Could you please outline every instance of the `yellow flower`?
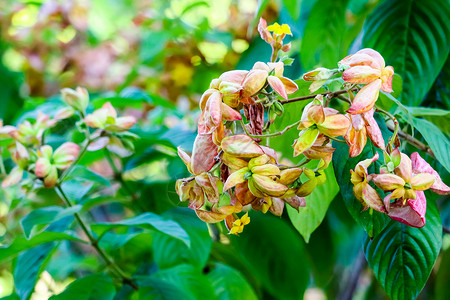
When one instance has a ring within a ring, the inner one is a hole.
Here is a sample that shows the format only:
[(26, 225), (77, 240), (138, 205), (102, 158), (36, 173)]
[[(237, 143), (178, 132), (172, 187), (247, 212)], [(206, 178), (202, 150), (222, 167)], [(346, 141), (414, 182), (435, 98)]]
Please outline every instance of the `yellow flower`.
[(249, 224), (250, 222), (250, 218), (248, 215), (248, 213), (247, 213), (244, 215), (239, 219), (234, 222), (232, 227), (230, 231), (230, 234), (234, 234), (237, 235), (238, 233), (242, 233), (243, 231), (244, 226)]
[(275, 23), (267, 27), (267, 30), (273, 32), (278, 35), (287, 34), (292, 35), (289, 25), (285, 24), (280, 25), (277, 23)]

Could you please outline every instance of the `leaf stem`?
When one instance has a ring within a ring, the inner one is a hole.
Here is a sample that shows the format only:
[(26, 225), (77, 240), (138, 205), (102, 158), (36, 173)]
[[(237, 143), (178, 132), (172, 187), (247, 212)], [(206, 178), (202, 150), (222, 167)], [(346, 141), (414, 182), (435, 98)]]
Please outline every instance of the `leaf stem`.
[(399, 123), (395, 116), (387, 111), (384, 110), (378, 107), (376, 107), (376, 110), (379, 112), (384, 114), (390, 118), (394, 123), (394, 129), (393, 134), (388, 144), (388, 149), (389, 147), (393, 147), (394, 142), (397, 136), (399, 129)]
[(298, 121), (292, 124), (287, 126), (281, 131), (276, 132), (262, 135), (254, 135), (250, 134), (246, 128), (244, 123), (242, 119), (241, 118), (240, 122), (244, 130), (247, 135), (253, 138), (264, 138), (278, 136), (282, 135), (289, 130), (297, 126), (301, 121), (301, 120)]
[[(350, 91), (346, 89), (344, 90), (340, 90), (338, 91), (321, 93), (305, 96), (289, 99), (284, 101), (280, 101), (281, 104), (286, 104), (301, 101), (305, 100), (312, 99), (319, 95), (328, 96), (331, 98), (335, 97), (339, 95), (344, 94), (349, 92)], [(357, 88), (353, 88), (352, 90), (357, 90)]]
[(2, 153), (3, 155), (3, 149), (0, 145), (0, 171), (2, 176), (6, 176), (6, 170), (5, 168)]
[[(74, 216), (81, 228), (88, 238), (91, 245), (95, 249), (105, 262), (107, 266), (111, 268), (111, 270), (115, 272), (117, 276), (119, 276), (124, 284), (128, 284), (130, 286), (135, 290), (138, 290), (138, 287), (129, 276), (127, 276), (124, 272), (105, 252), (99, 245), (98, 241), (92, 234), (87, 224), (83, 221), (81, 217), (78, 213), (74, 213)], [(62, 199), (68, 207), (73, 207), (73, 205), (59, 184), (55, 187)]]
[(120, 171), (115, 164), (110, 152), (106, 147), (104, 150), (105, 156), (112, 169), (114, 173), (114, 177), (121, 185), (131, 198), (133, 204), (135, 204), (138, 208), (138, 209), (142, 211), (146, 211), (146, 209), (138, 202), (138, 198), (136, 194), (123, 178), (123, 172)]
[[(405, 140), (406, 140), (406, 142), (419, 149), (423, 151), (432, 157), (435, 158), (435, 156), (433, 152), (430, 147), (421, 142), (412, 136), (401, 130), (398, 130), (398, 136)], [(390, 131), (394, 131), (395, 127), (391, 125), (388, 124), (387, 126)]]
[(288, 169), (293, 168), (297, 168), (302, 166), (305, 165), (311, 161), (311, 159), (307, 158), (306, 159), (299, 163), (299, 164), (292, 166), (286, 166), (278, 165), (280, 170)]

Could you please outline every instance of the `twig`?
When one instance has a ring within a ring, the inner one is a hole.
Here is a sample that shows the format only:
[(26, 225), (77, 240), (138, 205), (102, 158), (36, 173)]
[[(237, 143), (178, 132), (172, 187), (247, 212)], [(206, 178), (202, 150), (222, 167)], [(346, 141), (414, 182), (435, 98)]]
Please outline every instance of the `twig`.
[[(395, 116), (388, 112), (378, 107), (376, 107), (376, 111), (384, 114), (390, 118), (394, 123), (393, 135), (392, 136), (388, 144), (388, 150), (389, 148), (390, 150), (393, 146), (399, 130), (399, 123)], [(389, 147), (390, 145), (390, 148)]]
[(6, 176), (6, 171), (3, 160), (3, 155), (2, 157), (3, 151), (3, 149), (0, 145), (0, 171), (2, 176)]
[[(280, 101), (281, 104), (286, 104), (305, 100), (312, 99), (319, 95), (328, 96), (332, 98), (342, 94), (348, 93), (350, 91), (348, 90), (338, 90), (340, 91), (328, 92), (322, 93), (305, 96), (289, 99), (284, 101)], [(357, 89), (355, 88), (354, 90), (356, 91)]]
[(118, 170), (108, 149), (105, 148), (105, 156), (110, 165), (113, 170), (114, 174), (114, 177), (121, 185), (124, 188), (131, 198), (133, 204), (134, 203), (139, 209), (139, 210), (143, 211), (147, 210), (138, 202), (138, 198), (135, 192), (131, 189), (127, 183), (123, 178), (123, 174), (122, 172)]
[(351, 272), (349, 276), (345, 282), (347, 283), (342, 286), (338, 295), (336, 299), (343, 300), (349, 300), (353, 299), (354, 294), (358, 285), (359, 279), (362, 272), (366, 264), (366, 260), (363, 251), (361, 250), (355, 260), (351, 268)]
[[(398, 134), (402, 139), (403, 139), (410, 144), (426, 153), (432, 157), (435, 158), (435, 156), (430, 147), (426, 145), (410, 135), (400, 130), (399, 129)], [(390, 131), (394, 131), (395, 129), (393, 125), (387, 124), (387, 126)]]
[(244, 130), (247, 135), (253, 138), (264, 138), (278, 136), (282, 135), (287, 131), (297, 126), (301, 121), (301, 120), (298, 121), (292, 124), (287, 126), (281, 131), (276, 132), (268, 134), (262, 135), (253, 135), (249, 133), (245, 126), (244, 122), (241, 119), (240, 122)]
[[(88, 238), (92, 247), (96, 249), (96, 250), (103, 259), (108, 267), (109, 267), (121, 278), (123, 283), (131, 286), (134, 290), (138, 290), (138, 287), (129, 276), (127, 276), (124, 272), (105, 252), (99, 245), (98, 241), (92, 234), (88, 228), (88, 225), (83, 221), (78, 213), (74, 213), (74, 216), (81, 228)], [(73, 205), (64, 192), (59, 184), (56, 185), (56, 189), (65, 203), (68, 207), (73, 207)]]
[(305, 165), (311, 161), (311, 159), (306, 158), (306, 159), (299, 163), (299, 164), (292, 166), (290, 166), (278, 165), (280, 170), (288, 169), (293, 168), (297, 168), (302, 166)]

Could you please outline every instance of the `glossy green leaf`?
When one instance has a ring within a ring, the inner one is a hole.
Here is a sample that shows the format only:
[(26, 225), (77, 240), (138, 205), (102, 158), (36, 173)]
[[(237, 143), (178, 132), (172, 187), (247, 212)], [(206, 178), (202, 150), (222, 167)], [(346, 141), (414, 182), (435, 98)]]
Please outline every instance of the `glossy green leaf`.
[(185, 208), (177, 208), (166, 212), (162, 215), (175, 221), (186, 231), (191, 242), (191, 247), (189, 248), (179, 240), (165, 234), (155, 233), (153, 242), (152, 244), (154, 259), (157, 265), (162, 269), (172, 267), (182, 263), (189, 263), (202, 269), (206, 264), (208, 260), (212, 245), (212, 241), (206, 224), (200, 220), (192, 210)]
[[(251, 220), (249, 225), (246, 225), (243, 233), (236, 237), (232, 237), (232, 243), (236, 246), (236, 250), (242, 257), (244, 262), (252, 274), (262, 283), (265, 290), (274, 297), (281, 299), (301, 299), (307, 286), (309, 279), (309, 268), (304, 248), (300, 237), (296, 231), (289, 225), (281, 219), (268, 215), (264, 215), (260, 213), (255, 213), (250, 215)], [(295, 278), (295, 285), (291, 282)]]
[(442, 244), (442, 228), (438, 211), (434, 201), (428, 201), (427, 205), (426, 224), (423, 228), (414, 228), (393, 220), (388, 225), (381, 233), (372, 240), (368, 237), (365, 242), (364, 252), (368, 262), (378, 280), (391, 299), (396, 300), (400, 300), (415, 299), (424, 286), (427, 281), (437, 257)]
[[(374, 173), (379, 171), (380, 163), (383, 159), (383, 155), (380, 149), (375, 148), (372, 143), (368, 139), (367, 144), (360, 155), (353, 158), (349, 158), (349, 148), (347, 144), (333, 142), (333, 145), (336, 149), (333, 155), (333, 164), (336, 177), (343, 200), (349, 212), (359, 225), (360, 225), (364, 228), (370, 237), (373, 237), (382, 231), (389, 221), (389, 218), (384, 214), (374, 211), (371, 214), (371, 210), (362, 211), (363, 207), (353, 194), (353, 185), (350, 180), (351, 175), (350, 170), (355, 168), (358, 162), (365, 159), (373, 157), (378, 150), (380, 159), (369, 167), (369, 173)], [(384, 120), (377, 114), (374, 114), (386, 142), (391, 134), (386, 127)]]
[(185, 230), (176, 222), (172, 220), (164, 218), (156, 214), (148, 212), (149, 213), (144, 213), (135, 217), (117, 222), (108, 222), (96, 223), (91, 225), (92, 230), (97, 233), (100, 237), (104, 235), (107, 231), (120, 227), (136, 227), (148, 229), (154, 229), (160, 232), (164, 233), (182, 241), (186, 246), (190, 247), (190, 241), (189, 236)]
[(375, 49), (385, 58), (387, 64), (393, 66), (396, 73), (400, 74), (403, 80), (403, 90), (401, 101), (408, 105), (419, 105), (430, 88), (442, 68), (450, 50), (450, 12), (450, 3), (446, 0), (427, 1), (413, 0), (392, 0), (385, 1), (375, 9), (373, 13), (369, 16), (364, 27), (363, 46)]
[(218, 300), (240, 299), (245, 300), (249, 300), (258, 299), (255, 293), (250, 285), (247, 281), (241, 274), (241, 273), (227, 265), (220, 263), (215, 263), (212, 271), (207, 274), (207, 276), (212, 285)]
[(312, 194), (306, 197), (306, 207), (300, 207), (298, 211), (290, 206), (286, 205), (288, 214), (291, 221), (294, 226), (308, 243), (311, 235), (314, 231), (321, 223), (326, 214), (326, 213), (331, 202), (335, 197), (339, 191), (339, 187), (336, 181), (332, 166), (330, 166), (325, 172), (327, 179), (325, 183), (316, 187), (312, 193)]
[[(24, 231), (25, 236), (29, 239), (32, 235), (32, 231), (36, 226), (43, 225), (47, 225), (78, 212), (82, 209), (81, 205), (77, 205), (68, 208), (64, 208), (57, 206), (50, 206), (42, 208), (37, 209), (32, 211), (26, 216), (21, 220), (21, 224)], [(40, 229), (41, 232), (45, 227)]]
[(91, 181), (98, 184), (108, 187), (110, 186), (110, 182), (102, 176), (96, 173), (84, 166), (76, 165), (78, 166), (73, 167), (69, 174), (67, 175), (66, 180), (72, 179), (83, 178), (84, 180)]
[(190, 265), (179, 265), (170, 269), (160, 270), (148, 277), (142, 277), (138, 279), (139, 291), (139, 299), (184, 299), (188, 300), (207, 299), (216, 299), (215, 293), (213, 288), (207, 277), (198, 269)]
[(87, 243), (83, 240), (71, 233), (55, 232), (49, 232), (45, 231), (36, 235), (29, 239), (27, 239), (24, 237), (16, 237), (13, 242), (9, 245), (0, 247), (0, 262), (10, 257), (18, 254), (23, 251), (48, 242), (66, 240), (79, 241), (77, 242)]
[(29, 298), (34, 290), (36, 282), (45, 265), (45, 263), (52, 255), (56, 245), (56, 243), (49, 242), (27, 250), (22, 252), (18, 255), (13, 274), (14, 276), (14, 282), (15, 290), (20, 299), (29, 299)]
[(340, 46), (345, 34), (346, 25), (345, 16), (348, 0), (318, 0), (314, 5), (309, 16), (305, 29), (300, 52), (300, 56), (302, 65), (305, 70), (311, 70), (316, 67), (336, 68), (339, 60), (346, 56), (348, 49), (342, 49)]
[(93, 274), (95, 275), (90, 275), (77, 280), (72, 283), (61, 293), (50, 298), (52, 300), (106, 300), (110, 300), (114, 299), (116, 292), (112, 279), (108, 276), (104, 274)]
[(435, 155), (438, 161), (445, 167), (448, 172), (450, 172), (450, 142), (447, 136), (442, 133), (437, 126), (430, 122), (424, 119), (414, 118), (414, 125), (424, 138), (427, 143)]

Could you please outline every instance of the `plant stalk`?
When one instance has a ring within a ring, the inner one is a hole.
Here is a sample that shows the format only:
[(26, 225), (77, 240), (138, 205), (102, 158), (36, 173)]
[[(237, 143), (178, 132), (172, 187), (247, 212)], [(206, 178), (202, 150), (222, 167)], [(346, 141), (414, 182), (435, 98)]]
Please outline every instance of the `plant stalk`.
[[(129, 276), (127, 276), (124, 272), (105, 252), (99, 245), (98, 241), (92, 234), (88, 228), (88, 225), (83, 221), (81, 217), (78, 213), (74, 213), (74, 216), (81, 228), (88, 238), (91, 245), (95, 249), (105, 262), (107, 266), (111, 268), (111, 270), (119, 276), (124, 284), (128, 284), (130, 286), (135, 290), (138, 290), (138, 287)], [(60, 195), (62, 199), (68, 207), (73, 207), (73, 205), (64, 192), (59, 184), (55, 186)]]

